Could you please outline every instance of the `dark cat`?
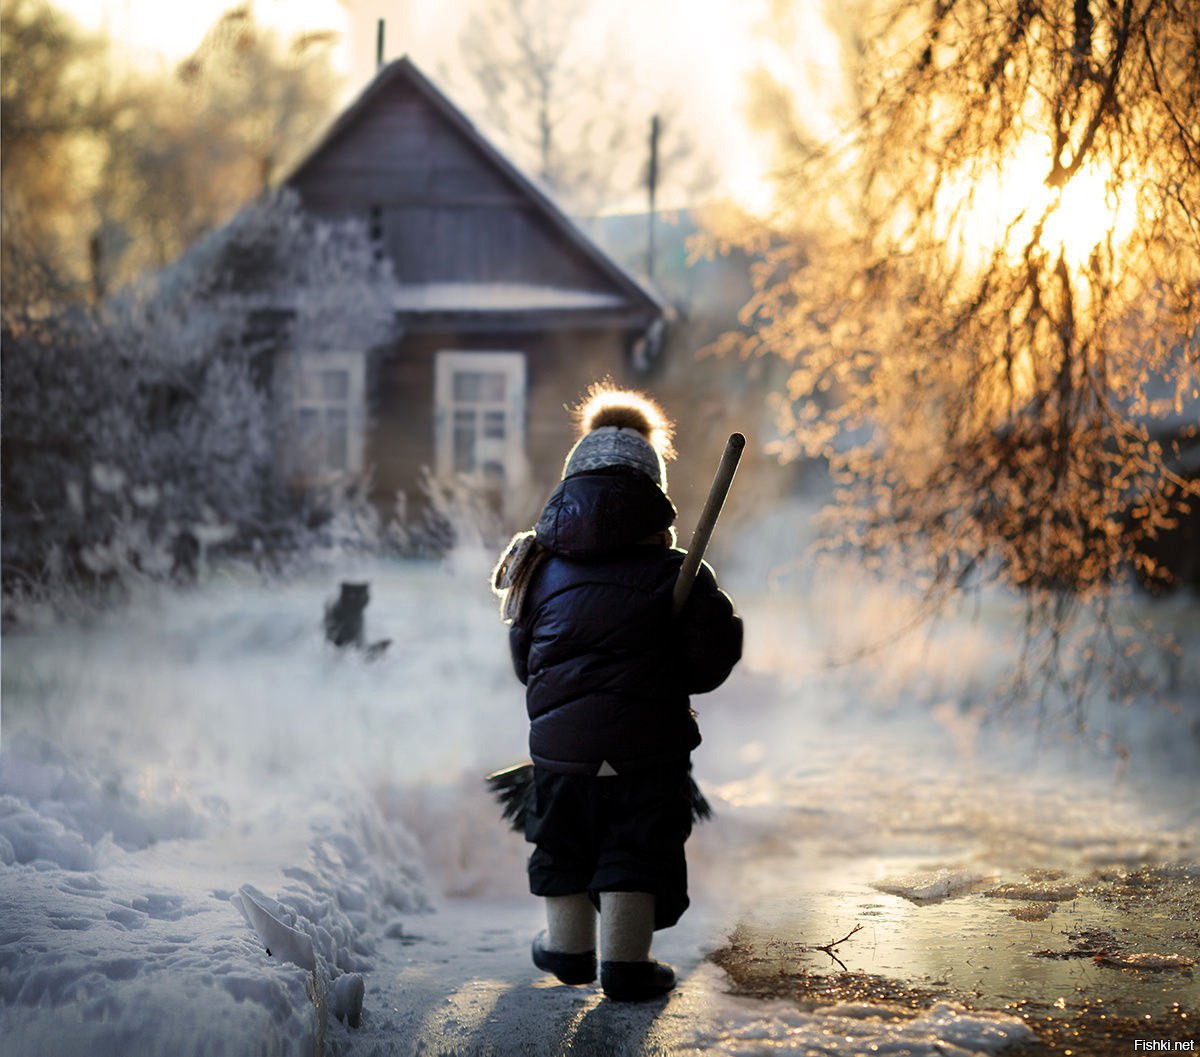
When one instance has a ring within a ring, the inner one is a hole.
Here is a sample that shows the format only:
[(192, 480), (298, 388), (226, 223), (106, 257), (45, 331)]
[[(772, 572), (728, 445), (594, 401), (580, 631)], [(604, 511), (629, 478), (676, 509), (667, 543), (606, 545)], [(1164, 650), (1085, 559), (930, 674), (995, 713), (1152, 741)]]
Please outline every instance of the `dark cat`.
[(390, 644), (390, 639), (381, 640), (367, 645), (365, 638), (365, 625), (364, 612), (370, 598), (369, 583), (341, 582), (339, 596), (335, 601), (326, 603), (324, 615), (324, 628), (326, 639), (338, 648), (352, 647), (363, 650), (369, 660), (374, 659), (384, 652)]
[(369, 600), (369, 583), (341, 582), (340, 593), (336, 601), (325, 604), (324, 627), (326, 639), (339, 648), (350, 646), (361, 648), (364, 644), (364, 612)]

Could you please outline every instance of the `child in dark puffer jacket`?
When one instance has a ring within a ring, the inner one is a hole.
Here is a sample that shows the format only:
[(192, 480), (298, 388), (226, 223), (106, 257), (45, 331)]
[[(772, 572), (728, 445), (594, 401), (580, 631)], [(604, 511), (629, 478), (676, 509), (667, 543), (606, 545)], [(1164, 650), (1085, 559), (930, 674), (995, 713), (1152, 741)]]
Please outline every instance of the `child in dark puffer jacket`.
[(688, 695), (712, 690), (723, 682), (742, 654), (742, 622), (708, 566), (703, 564), (684, 610), (673, 617), (670, 596), (685, 553), (673, 546), (676, 510), (666, 494), (665, 458), (670, 452), (670, 424), (656, 404), (637, 393), (599, 389), (580, 410), (581, 437), (566, 459), (563, 475), (533, 530), (514, 537), (492, 580), (503, 601), (516, 673), (526, 686), (534, 786), (524, 834), (535, 847), (529, 861), (530, 889), (546, 901), (548, 928), (533, 941), (534, 964), (570, 984), (590, 983), (596, 976), (596, 909), (600, 912), (602, 988), (611, 999), (636, 1000), (659, 996), (675, 986), (674, 970), (650, 957), (652, 932), (675, 924), (688, 905), (684, 844), (691, 831), (690, 754), (701, 740)]

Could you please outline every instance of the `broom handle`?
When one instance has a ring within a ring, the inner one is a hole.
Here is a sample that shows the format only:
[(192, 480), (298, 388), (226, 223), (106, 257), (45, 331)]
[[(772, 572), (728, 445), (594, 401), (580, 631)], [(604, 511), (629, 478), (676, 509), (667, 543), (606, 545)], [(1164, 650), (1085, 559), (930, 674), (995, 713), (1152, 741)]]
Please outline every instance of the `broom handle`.
[(730, 487), (745, 445), (745, 438), (743, 434), (735, 432), (729, 438), (674, 586), (672, 600), (672, 612), (676, 615), (682, 610), (690, 593), (706, 548)]

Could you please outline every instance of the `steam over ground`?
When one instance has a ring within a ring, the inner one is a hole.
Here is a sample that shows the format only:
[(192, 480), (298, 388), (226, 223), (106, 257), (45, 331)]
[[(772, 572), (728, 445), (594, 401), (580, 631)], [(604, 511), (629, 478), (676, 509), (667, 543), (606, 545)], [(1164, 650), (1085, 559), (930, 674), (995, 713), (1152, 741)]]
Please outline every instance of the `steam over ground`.
[[(314, 1040), (345, 1053), (392, 1052), (406, 1041), (382, 998), (405, 964), (437, 977), (447, 958), (483, 982), (486, 957), (534, 979), (523, 940), (470, 956), (482, 907), (522, 936), (537, 907), (525, 891), (523, 842), (505, 829), (479, 778), (488, 770), (525, 758), (526, 719), (486, 577), (491, 554), (461, 551), (442, 564), (333, 559), (317, 573), (269, 581), (246, 569), (218, 569), (190, 592), (147, 589), (106, 613), (57, 622), (31, 611), (4, 643), (3, 751), (0, 755), (0, 1027), (6, 1054), (307, 1052)], [(787, 1051), (839, 1031), (856, 1046), (890, 1040), (914, 1053), (987, 1053), (1026, 1030), (1014, 1018), (939, 1006), (913, 1021), (878, 1019), (868, 1007), (807, 1014), (721, 997), (722, 974), (701, 960), (751, 908), (769, 907), (801, 881), (832, 893), (877, 881), (881, 892), (943, 897), (987, 879), (1012, 881), (1031, 865), (1197, 863), (1197, 715), (1172, 716), (1149, 701), (1093, 712), (1130, 747), (1127, 764), (1020, 716), (1001, 726), (986, 719), (987, 689), (1009, 661), (1009, 628), (998, 598), (944, 621), (933, 634), (894, 635), (913, 605), (900, 589), (873, 584), (849, 565), (816, 574), (803, 557), (804, 510), (776, 513), (714, 561), (747, 620), (747, 657), (725, 688), (696, 702), (706, 740), (695, 756), (696, 775), (718, 812), (689, 845), (695, 907), (684, 940), (663, 940), (683, 971), (680, 1002), (696, 1003), (665, 1041), (681, 1053)], [(348, 972), (366, 975), (366, 1019), (357, 1033), (333, 1020), (310, 973), (271, 957), (229, 899), (245, 884), (282, 903), (312, 939), (327, 982)], [(341, 578), (370, 580), (367, 637), (394, 639), (380, 659), (337, 653), (322, 640), (320, 611)], [(1197, 700), (1200, 621), (1194, 602), (1137, 603), (1192, 644), (1175, 676), (1182, 700)], [(824, 943), (856, 923), (856, 907), (834, 895), (812, 941)], [(530, 1002), (566, 1003), (555, 990), (532, 991)], [(882, 644), (841, 666), (827, 664), (867, 644)], [(478, 1016), (470, 1038), (488, 1042), (487, 1017)], [(422, 935), (440, 936), (445, 950), (421, 944)]]

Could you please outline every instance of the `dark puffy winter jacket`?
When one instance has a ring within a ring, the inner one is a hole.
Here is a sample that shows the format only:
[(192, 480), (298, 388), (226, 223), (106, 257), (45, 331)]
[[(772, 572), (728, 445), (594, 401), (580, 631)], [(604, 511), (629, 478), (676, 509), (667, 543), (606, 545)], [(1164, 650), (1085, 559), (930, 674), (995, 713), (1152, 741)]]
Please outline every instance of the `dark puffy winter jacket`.
[(675, 519), (675, 509), (659, 487), (635, 471), (608, 470), (570, 476), (553, 492), (536, 526), (537, 541), (551, 553), (533, 575), (520, 619), (512, 627), (510, 640), (516, 675), (527, 685), (531, 759), (543, 768), (560, 773), (595, 774), (604, 761), (620, 774), (683, 760), (702, 740), (687, 695), (712, 690), (723, 682), (741, 655), (743, 625), (707, 564), (702, 566), (686, 607), (676, 619), (671, 614), (671, 594), (684, 554), (659, 538)]

